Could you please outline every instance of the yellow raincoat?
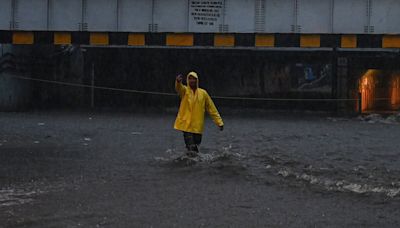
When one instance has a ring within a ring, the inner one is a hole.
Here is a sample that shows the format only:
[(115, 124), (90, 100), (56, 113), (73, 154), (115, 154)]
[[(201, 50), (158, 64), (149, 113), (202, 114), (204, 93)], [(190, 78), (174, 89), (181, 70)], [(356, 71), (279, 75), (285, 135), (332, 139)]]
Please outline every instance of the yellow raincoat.
[[(211, 98), (206, 91), (206, 90), (199, 88), (197, 84), (197, 88), (195, 92), (188, 86), (183, 85), (181, 82), (179, 84), (175, 79), (175, 88), (181, 99), (179, 111), (175, 122), (174, 127), (177, 130), (193, 133), (202, 134), (204, 127), (204, 117), (205, 111), (207, 111), (217, 126), (223, 126), (224, 124), (220, 115)], [(195, 77), (199, 84), (197, 73), (191, 71), (187, 76), (187, 80), (191, 76)]]

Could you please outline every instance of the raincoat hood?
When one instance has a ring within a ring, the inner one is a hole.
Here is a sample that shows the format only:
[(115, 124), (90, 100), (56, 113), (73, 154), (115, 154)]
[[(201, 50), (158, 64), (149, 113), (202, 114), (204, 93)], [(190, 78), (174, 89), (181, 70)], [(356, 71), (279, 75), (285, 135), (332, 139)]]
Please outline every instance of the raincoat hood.
[(187, 85), (189, 85), (189, 76), (192, 76), (197, 79), (197, 88), (199, 88), (199, 81), (198, 74), (196, 72), (192, 71), (193, 72), (189, 72), (187, 75)]

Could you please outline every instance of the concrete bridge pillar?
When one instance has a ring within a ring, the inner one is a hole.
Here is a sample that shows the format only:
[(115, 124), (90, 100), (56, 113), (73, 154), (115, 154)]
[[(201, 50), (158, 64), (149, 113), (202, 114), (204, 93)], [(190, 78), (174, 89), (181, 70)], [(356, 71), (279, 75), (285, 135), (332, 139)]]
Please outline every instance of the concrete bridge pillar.
[(22, 80), (15, 78), (18, 74), (16, 68), (15, 57), (13, 53), (13, 49), (12, 45), (6, 45), (0, 44), (0, 107), (0, 111), (17, 111), (26, 109), (29, 105), (30, 97), (30, 82)]

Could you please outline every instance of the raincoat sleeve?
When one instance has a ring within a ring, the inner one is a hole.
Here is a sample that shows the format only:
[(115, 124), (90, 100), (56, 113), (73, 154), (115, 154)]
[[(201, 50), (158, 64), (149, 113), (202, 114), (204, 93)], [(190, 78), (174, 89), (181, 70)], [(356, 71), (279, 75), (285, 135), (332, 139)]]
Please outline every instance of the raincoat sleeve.
[(175, 79), (175, 89), (177, 93), (178, 93), (181, 98), (185, 95), (186, 90), (186, 86), (183, 85), (182, 82), (177, 82)]
[(220, 115), (214, 103), (211, 98), (207, 93), (206, 96), (206, 110), (211, 117), (214, 122), (217, 126), (223, 126), (224, 124)]

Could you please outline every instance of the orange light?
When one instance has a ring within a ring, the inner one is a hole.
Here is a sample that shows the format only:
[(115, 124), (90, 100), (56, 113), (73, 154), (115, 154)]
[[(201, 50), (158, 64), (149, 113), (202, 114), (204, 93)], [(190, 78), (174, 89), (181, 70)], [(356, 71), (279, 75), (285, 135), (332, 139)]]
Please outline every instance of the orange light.
[(368, 84), (368, 78), (364, 78), (364, 82), (363, 85), (367, 86)]
[(393, 76), (392, 74), (391, 83), (390, 104), (392, 109), (398, 110), (400, 107), (400, 75), (398, 74), (394, 74)]
[(369, 110), (374, 108), (375, 102), (375, 78), (379, 73), (380, 71), (372, 69), (368, 69), (365, 73), (361, 78), (359, 82), (359, 92), (361, 93), (362, 105), (361, 109), (364, 111)]

